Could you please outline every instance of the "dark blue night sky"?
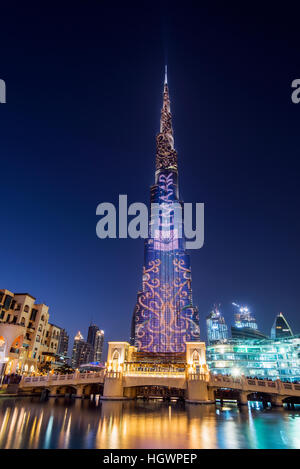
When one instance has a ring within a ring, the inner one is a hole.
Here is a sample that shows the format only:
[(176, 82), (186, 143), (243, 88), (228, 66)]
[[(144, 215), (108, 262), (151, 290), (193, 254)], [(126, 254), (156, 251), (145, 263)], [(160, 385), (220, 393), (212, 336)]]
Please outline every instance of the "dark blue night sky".
[(283, 311), (295, 332), (300, 332), (299, 243), (300, 236), (299, 153), (300, 106), (291, 102), (291, 82), (300, 76), (299, 43), (299, 12), (291, 5), (282, 10), (276, 5), (243, 7), (210, 5), (198, 6), (198, 2), (184, 2), (180, 8), (170, 2), (118, 3), (113, 7), (102, 1), (76, 2), (17, 2), (1, 7), (0, 55), (0, 76), (7, 84), (7, 104), (0, 104), (1, 287), (16, 292), (28, 292), (50, 306), (50, 321), (68, 329), (72, 338), (79, 328), (85, 336), (91, 319), (104, 329), (107, 340), (129, 339), (132, 314), (141, 280), (143, 259), (143, 240), (101, 240), (96, 237), (96, 207), (101, 202), (117, 202), (119, 194), (128, 194), (128, 202), (149, 202), (149, 186), (154, 182), (155, 158), (155, 135), (159, 129), (164, 63), (168, 64), (175, 143), (179, 158), (180, 192), (184, 202), (205, 202), (205, 246), (197, 251), (191, 251), (194, 303), (199, 307), (202, 339), (206, 339), (205, 318), (214, 302), (220, 303), (227, 322), (232, 322), (232, 301), (246, 303), (256, 316), (260, 330), (269, 332), (276, 313)]

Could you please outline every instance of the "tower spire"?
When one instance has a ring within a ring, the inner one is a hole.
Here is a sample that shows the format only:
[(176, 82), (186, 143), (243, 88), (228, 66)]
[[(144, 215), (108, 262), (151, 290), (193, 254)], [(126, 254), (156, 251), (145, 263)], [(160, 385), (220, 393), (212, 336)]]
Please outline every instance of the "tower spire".
[(156, 170), (165, 169), (170, 169), (177, 170), (177, 153), (174, 148), (174, 143), (172, 123), (172, 118), (170, 110), (170, 104), (168, 84), (167, 77), (167, 64), (165, 67), (165, 73), (163, 93), (163, 106), (161, 111), (160, 128), (160, 132), (156, 138)]

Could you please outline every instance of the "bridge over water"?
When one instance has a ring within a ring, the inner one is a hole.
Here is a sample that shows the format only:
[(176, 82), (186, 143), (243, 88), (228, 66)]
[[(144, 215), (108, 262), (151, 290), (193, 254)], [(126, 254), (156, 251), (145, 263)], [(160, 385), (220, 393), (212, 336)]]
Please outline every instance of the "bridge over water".
[(103, 399), (117, 400), (136, 397), (138, 389), (145, 388), (149, 389), (153, 388), (176, 389), (181, 390), (187, 402), (196, 403), (214, 403), (216, 398), (224, 398), (232, 396), (241, 404), (247, 404), (248, 400), (264, 400), (270, 402), (274, 405), (280, 405), (291, 402), (300, 403), (300, 384), (256, 379), (242, 376), (238, 377), (197, 373), (177, 372), (134, 371), (124, 372), (109, 371), (105, 370), (101, 372), (83, 373), (78, 372), (68, 375), (52, 375), (36, 377), (23, 377), (19, 387), (22, 392), (35, 392), (40, 393), (46, 390), (52, 396), (70, 394), (80, 397), (92, 394), (101, 394)]

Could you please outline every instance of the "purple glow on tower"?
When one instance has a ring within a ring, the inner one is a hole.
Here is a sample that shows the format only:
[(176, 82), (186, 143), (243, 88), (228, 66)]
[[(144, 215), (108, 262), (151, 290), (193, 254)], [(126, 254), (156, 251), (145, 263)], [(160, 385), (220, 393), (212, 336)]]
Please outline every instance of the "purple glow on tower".
[(153, 229), (153, 219), (150, 220), (149, 231), (149, 238), (145, 240), (143, 276), (143, 284), (142, 291), (138, 292), (137, 301), (133, 317), (131, 343), (137, 346), (139, 351), (155, 353), (185, 353), (186, 342), (199, 341), (200, 332), (199, 327), (199, 318), (197, 308), (193, 306), (192, 298), (190, 261), (189, 256), (185, 250), (185, 239), (178, 234), (183, 232), (181, 217), (180, 219), (181, 227), (177, 224), (175, 214), (178, 206), (182, 208), (182, 203), (179, 199), (178, 181), (177, 153), (174, 147), (174, 143), (167, 78), (165, 78), (160, 126), (160, 132), (156, 138), (156, 164), (155, 183), (151, 188), (151, 203), (158, 204), (162, 209), (162, 213), (159, 218), (159, 224)]

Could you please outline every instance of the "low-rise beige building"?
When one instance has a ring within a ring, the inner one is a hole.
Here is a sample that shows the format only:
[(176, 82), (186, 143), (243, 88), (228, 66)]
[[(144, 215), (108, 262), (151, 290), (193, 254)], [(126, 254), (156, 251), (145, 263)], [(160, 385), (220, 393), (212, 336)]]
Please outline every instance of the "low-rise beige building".
[(45, 362), (50, 362), (53, 367), (57, 357), (60, 332), (60, 328), (49, 322), (49, 307), (44, 304), (35, 304), (36, 298), (27, 293), (13, 293), (5, 289), (0, 289), (0, 375), (14, 373), (28, 374), (37, 372), (40, 365)]

